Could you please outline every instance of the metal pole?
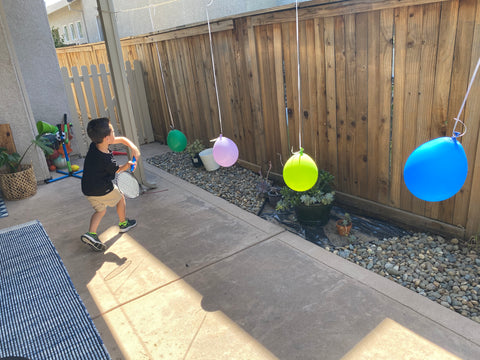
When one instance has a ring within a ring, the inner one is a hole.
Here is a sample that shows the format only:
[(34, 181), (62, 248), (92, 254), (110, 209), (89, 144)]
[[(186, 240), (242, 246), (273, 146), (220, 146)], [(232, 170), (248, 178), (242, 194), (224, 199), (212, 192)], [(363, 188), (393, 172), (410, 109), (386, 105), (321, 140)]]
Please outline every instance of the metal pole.
[[(97, 7), (102, 26), (112, 79), (119, 117), (125, 133), (124, 135), (128, 138), (139, 148), (138, 134), (134, 118), (129, 89), (124, 66), (124, 61), (121, 48), (112, 0), (97, 0)], [(147, 183), (142, 159), (137, 165), (137, 170), (134, 174), (138, 181), (143, 185), (149, 188), (155, 188), (157, 184)]]

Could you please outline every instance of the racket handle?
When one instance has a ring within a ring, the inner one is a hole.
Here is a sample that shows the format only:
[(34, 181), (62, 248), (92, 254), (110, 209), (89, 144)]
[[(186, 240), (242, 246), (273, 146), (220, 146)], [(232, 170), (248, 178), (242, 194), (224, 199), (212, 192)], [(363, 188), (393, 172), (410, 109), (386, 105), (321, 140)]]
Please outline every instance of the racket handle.
[(134, 155), (132, 158), (132, 162), (135, 163), (131, 165), (130, 172), (133, 172), (134, 171), (136, 159)]

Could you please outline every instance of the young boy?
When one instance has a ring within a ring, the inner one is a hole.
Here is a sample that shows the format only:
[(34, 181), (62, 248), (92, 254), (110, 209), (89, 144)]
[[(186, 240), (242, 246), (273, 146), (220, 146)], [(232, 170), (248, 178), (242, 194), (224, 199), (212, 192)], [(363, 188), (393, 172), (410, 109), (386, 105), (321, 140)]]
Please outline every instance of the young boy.
[(137, 225), (135, 220), (126, 218), (126, 203), (125, 198), (116, 186), (112, 183), (117, 173), (128, 170), (133, 163), (130, 161), (121, 166), (118, 166), (109, 147), (110, 144), (123, 144), (131, 148), (134, 157), (139, 159), (140, 153), (137, 147), (128, 139), (124, 137), (116, 137), (113, 128), (108, 118), (100, 118), (89, 121), (87, 128), (87, 133), (92, 141), (86, 156), (81, 184), (83, 193), (88, 199), (95, 211), (91, 218), (90, 222), (89, 231), (81, 236), (81, 240), (97, 251), (102, 251), (107, 248), (99, 239), (97, 235), (97, 229), (102, 219), (106, 212), (107, 206), (114, 207), (115, 205), (118, 215), (120, 232), (125, 232)]

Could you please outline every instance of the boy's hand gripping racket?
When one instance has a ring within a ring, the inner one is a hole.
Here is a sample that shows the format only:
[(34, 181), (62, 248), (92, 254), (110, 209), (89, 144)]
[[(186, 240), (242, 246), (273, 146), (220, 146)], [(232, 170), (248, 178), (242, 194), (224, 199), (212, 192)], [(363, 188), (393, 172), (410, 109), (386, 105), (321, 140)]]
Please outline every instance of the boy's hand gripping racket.
[(140, 187), (136, 179), (131, 173), (135, 169), (135, 165), (136, 159), (134, 156), (131, 161), (135, 164), (132, 164), (129, 172), (125, 171), (118, 174), (116, 180), (117, 186), (124, 196), (128, 198), (135, 198), (139, 196), (140, 192)]

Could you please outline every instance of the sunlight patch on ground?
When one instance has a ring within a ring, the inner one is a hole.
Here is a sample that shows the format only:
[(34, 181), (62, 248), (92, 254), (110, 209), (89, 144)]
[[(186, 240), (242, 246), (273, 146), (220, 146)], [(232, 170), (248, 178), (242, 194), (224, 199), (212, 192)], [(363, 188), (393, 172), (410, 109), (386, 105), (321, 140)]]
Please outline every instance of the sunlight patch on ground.
[(372, 359), (381, 360), (385, 359), (392, 360), (419, 359), (444, 360), (459, 360), (459, 358), (447, 351), (394, 321), (388, 318), (386, 318), (351, 350), (341, 360), (363, 360)]
[(277, 359), (274, 355), (223, 313), (219, 311), (209, 312), (202, 308), (202, 295), (127, 234), (118, 234), (118, 227), (112, 227), (100, 235), (103, 242), (111, 243), (105, 255), (111, 259), (113, 253), (115, 261), (105, 262), (87, 286), (94, 300), (125, 358), (138, 359), (268, 359)]

